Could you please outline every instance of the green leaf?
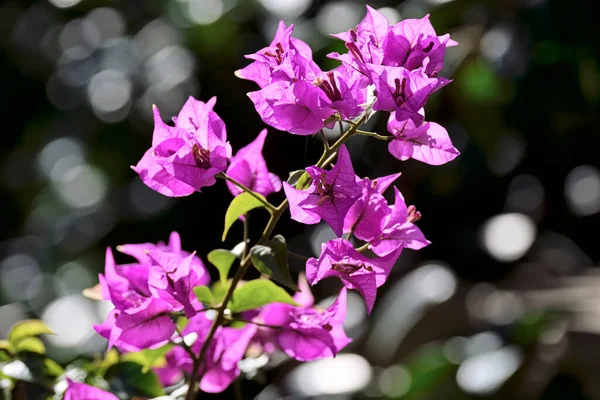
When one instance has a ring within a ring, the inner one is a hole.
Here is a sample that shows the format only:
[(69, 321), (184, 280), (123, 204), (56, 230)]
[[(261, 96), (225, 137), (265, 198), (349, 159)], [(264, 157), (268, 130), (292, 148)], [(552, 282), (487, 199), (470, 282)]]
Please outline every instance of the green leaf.
[(164, 356), (175, 346), (171, 343), (167, 343), (167, 344), (157, 349), (145, 349), (138, 352), (127, 353), (123, 355), (122, 359), (125, 361), (130, 361), (138, 363), (142, 366), (142, 372), (145, 373), (149, 371), (153, 367), (157, 367), (164, 366), (166, 363)]
[(219, 303), (223, 300), (227, 293), (231, 284), (229, 281), (224, 283), (217, 281), (212, 286), (212, 292), (214, 297), (215, 303)]
[(44, 366), (47, 373), (47, 374), (51, 376), (58, 377), (64, 374), (65, 372), (63, 368), (57, 363), (51, 359), (49, 358), (45, 358), (44, 361)]
[(39, 338), (35, 337), (28, 337), (18, 342), (15, 346), (16, 352), (27, 351), (39, 354), (45, 355), (46, 349), (43, 343)]
[(8, 336), (8, 341), (15, 347), (20, 341), (25, 339), (29, 337), (33, 337), (38, 336), (44, 334), (55, 334), (52, 330), (40, 320), (25, 320), (15, 324), (11, 329)]
[(289, 272), (287, 248), (285, 238), (280, 235), (276, 235), (267, 246), (258, 245), (253, 247), (250, 251), (251, 257), (251, 261), (258, 271), (279, 283), (295, 291), (299, 291), (299, 289), (293, 280)]
[(286, 291), (269, 280), (258, 279), (249, 281), (243, 285), (236, 288), (233, 294), (230, 308), (231, 312), (242, 312), (260, 307), (270, 303), (283, 303), (296, 306), (298, 305)]
[[(224, 241), (230, 228), (239, 217), (251, 210), (262, 207), (264, 208), (264, 203), (260, 201), (253, 196), (246, 192), (244, 192), (233, 199), (227, 210), (225, 218), (225, 226), (222, 239)], [(266, 200), (261, 194), (255, 194), (260, 198)]]
[(307, 172), (304, 170), (297, 170), (295, 171), (291, 171), (287, 180), (287, 181), (291, 186), (295, 186), (300, 178)]
[(209, 262), (215, 266), (219, 270), (220, 281), (224, 283), (227, 281), (229, 271), (233, 263), (237, 258), (235, 254), (228, 250), (220, 249), (216, 249), (208, 253), (207, 257)]
[(213, 304), (214, 302), (214, 297), (209, 287), (205, 286), (198, 286), (193, 289), (194, 292), (199, 301), (205, 304)]
[(0, 340), (0, 350), (4, 350), (8, 352), (12, 352), (13, 350), (13, 348), (9, 341), (5, 340)]
[(155, 374), (151, 371), (143, 372), (143, 368), (139, 363), (126, 361), (114, 365), (109, 368), (106, 373), (105, 379), (109, 382), (112, 392), (120, 392), (125, 391), (129, 397), (156, 397), (164, 395), (161, 385)]

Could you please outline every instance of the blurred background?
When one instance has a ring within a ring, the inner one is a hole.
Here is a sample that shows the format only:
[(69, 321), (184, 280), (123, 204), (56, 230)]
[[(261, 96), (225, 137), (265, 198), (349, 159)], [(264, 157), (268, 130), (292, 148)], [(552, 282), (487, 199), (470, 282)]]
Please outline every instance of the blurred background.
[[(433, 244), (416, 253), (406, 249), (368, 319), (360, 296), (349, 296), (347, 330), (354, 341), (339, 357), (301, 365), (278, 357), (256, 372), (266, 360), (253, 360), (242, 367), (250, 379), (242, 384), (244, 398), (402, 399), (600, 399), (600, 275), (595, 274), (599, 256), (600, 173), (599, 168), (600, 32), (592, 1), (536, 0), (420, 0), (392, 1), (374, 0), (368, 3), (395, 22), (428, 14), (439, 35), (448, 32), (460, 45), (447, 51), (445, 74), (455, 81), (428, 102), (428, 118), (445, 126), (462, 155), (447, 166), (433, 167), (413, 161), (401, 162), (389, 155), (384, 142), (353, 137), (349, 145), (358, 175), (373, 177), (403, 171), (398, 183), (409, 204), (415, 204), (424, 216), (418, 224)], [(232, 73), (249, 62), (242, 56), (268, 45), (280, 19), (295, 23), (295, 36), (309, 42), (323, 70), (337, 66), (324, 55), (345, 48), (327, 35), (353, 28), (365, 15), (365, 2), (314, 0), (7, 0), (0, 5), (0, 73), (3, 128), (0, 155), (0, 339), (14, 322), (27, 317), (42, 317), (58, 334), (46, 339), (50, 354), (62, 363), (103, 351), (107, 345), (91, 328), (102, 320), (111, 306), (82, 297), (81, 290), (96, 284), (107, 246), (165, 240), (173, 229), (181, 233), (185, 250), (196, 250), (203, 259), (209, 250), (225, 246), (220, 240), (222, 221), (230, 196), (223, 183), (183, 199), (166, 198), (145, 187), (129, 166), (136, 164), (150, 144), (152, 132), (151, 105), (157, 103), (165, 120), (176, 113), (190, 94), (204, 101), (217, 95), (216, 112), (224, 119), (234, 151), (249, 143), (264, 126), (244, 93), (257, 89), (253, 83), (237, 79)], [(270, 169), (281, 177), (315, 162), (322, 151), (318, 139), (287, 135), (271, 129), (264, 152)], [(312, 257), (333, 234), (327, 226), (306, 227), (284, 219), (276, 231), (287, 236), (291, 250)], [(336, 281), (326, 281), (312, 289), (325, 303), (340, 288)], [(252, 237), (259, 237), (266, 215), (253, 216)], [(385, 132), (385, 117), (369, 120), (370, 130)], [(242, 229), (236, 225), (226, 246), (233, 246)], [(214, 398), (234, 398), (231, 390)]]

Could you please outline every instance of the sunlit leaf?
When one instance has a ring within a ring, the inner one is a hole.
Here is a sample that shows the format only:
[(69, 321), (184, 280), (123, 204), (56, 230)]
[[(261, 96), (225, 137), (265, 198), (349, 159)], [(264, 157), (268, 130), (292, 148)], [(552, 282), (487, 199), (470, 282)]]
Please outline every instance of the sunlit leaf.
[(46, 349), (43, 343), (39, 338), (35, 337), (28, 337), (19, 341), (15, 346), (16, 352), (27, 351), (40, 354), (45, 354)]
[(18, 343), (25, 338), (38, 336), (44, 334), (55, 334), (52, 330), (40, 320), (25, 320), (15, 324), (11, 329), (8, 336), (8, 340), (15, 348)]
[(227, 280), (230, 268), (236, 259), (237, 258), (235, 254), (228, 250), (220, 249), (215, 249), (209, 253), (207, 257), (209, 262), (215, 266), (219, 272), (220, 280), (223, 284)]
[(236, 288), (233, 294), (230, 309), (233, 312), (240, 312), (258, 308), (270, 303), (283, 303), (297, 306), (298, 305), (286, 291), (269, 280), (258, 279), (249, 281), (243, 285)]
[[(227, 210), (225, 218), (225, 225), (222, 240), (224, 241), (230, 228), (235, 221), (242, 215), (253, 209), (264, 207), (264, 203), (245, 191), (233, 199)], [(266, 201), (262, 195), (256, 194), (259, 197)]]
[(194, 292), (199, 301), (203, 303), (204, 304), (213, 304), (214, 302), (214, 297), (209, 287), (205, 286), (197, 286), (199, 287), (194, 287)]
[(145, 349), (138, 352), (127, 353), (122, 356), (123, 361), (130, 361), (138, 363), (142, 366), (142, 372), (146, 374), (150, 368), (164, 366), (166, 363), (164, 356), (175, 346), (171, 343), (169, 343), (157, 349)]

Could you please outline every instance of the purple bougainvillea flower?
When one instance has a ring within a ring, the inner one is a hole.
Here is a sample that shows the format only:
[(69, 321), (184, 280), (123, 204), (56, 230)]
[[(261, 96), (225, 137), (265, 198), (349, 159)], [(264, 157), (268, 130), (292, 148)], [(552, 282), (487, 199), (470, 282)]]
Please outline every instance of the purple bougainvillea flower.
[(227, 162), (231, 155), (231, 147), (227, 141), (225, 125), (218, 115), (212, 110), (216, 101), (214, 97), (207, 103), (201, 102), (190, 96), (175, 119), (175, 127), (168, 126), (162, 121), (158, 108), (154, 106), (154, 118), (155, 126), (151, 148), (133, 169), (139, 174), (145, 184), (151, 188), (165, 195), (174, 197), (185, 196), (215, 183), (215, 175), (227, 169)]
[[(130, 313), (134, 313), (146, 307), (153, 295), (149, 283), (149, 275), (153, 260), (149, 257), (149, 253), (155, 251), (161, 251), (183, 259), (191, 255), (190, 268), (193, 272), (190, 277), (196, 285), (205, 285), (209, 283), (210, 277), (200, 258), (188, 252), (182, 250), (180, 238), (178, 232), (172, 232), (168, 245), (161, 242), (157, 244), (149, 243), (118, 245), (118, 250), (137, 259), (137, 263), (121, 265), (116, 265), (110, 248), (106, 250), (105, 273), (99, 275), (102, 298), (112, 302), (116, 309)], [(173, 309), (180, 309), (184, 306), (175, 301), (171, 301)], [(196, 305), (197, 301), (196, 296), (190, 296)]]
[(338, 111), (341, 119), (351, 119), (361, 114), (363, 110), (362, 106), (365, 102), (367, 98), (367, 88), (369, 81), (367, 77), (358, 73), (345, 65), (342, 65), (318, 78), (313, 81), (313, 85), (319, 87), (325, 94), (330, 101), (329, 108)]
[(193, 292), (193, 287), (200, 286), (206, 271), (194, 262), (195, 254), (184, 257), (178, 254), (161, 250), (152, 250), (148, 254), (152, 261), (152, 265), (149, 273), (148, 284), (154, 297), (159, 298), (172, 304), (174, 309), (179, 308), (177, 305), (181, 305), (185, 311), (186, 317), (190, 318), (196, 314), (196, 309), (202, 309), (202, 305), (197, 299)]
[[(262, 154), (264, 144), (267, 134), (267, 130), (263, 129), (255, 140), (238, 151), (231, 159), (230, 165), (227, 170), (228, 175), (252, 190), (266, 196), (270, 194), (281, 190), (281, 181), (277, 175), (269, 172), (264, 158)], [(242, 191), (239, 187), (227, 181), (227, 186), (230, 192), (235, 196), (239, 195)]]
[(396, 251), (400, 248), (408, 247), (414, 250), (418, 250), (426, 246), (430, 243), (424, 236), (420, 229), (414, 224), (421, 216), (414, 206), (407, 207), (403, 197), (398, 189), (394, 187), (395, 193), (395, 203), (389, 215), (386, 217), (382, 231), (380, 235), (370, 242), (372, 251), (379, 256), (383, 257)]
[(328, 107), (330, 101), (322, 90), (307, 81), (298, 81), (294, 83), (280, 81), (271, 84), (258, 91), (247, 93), (254, 104), (257, 112), (265, 123), (279, 130), (299, 135), (312, 135), (324, 127), (324, 121), (336, 112)]
[(298, 39), (291, 37), (293, 30), (293, 24), (286, 28), (284, 21), (280, 21), (277, 31), (273, 40), (269, 46), (264, 48), (253, 54), (247, 55), (245, 57), (255, 61), (244, 68), (235, 72), (236, 76), (243, 79), (251, 80), (257, 83), (261, 89), (274, 82), (281, 81), (293, 82), (299, 79), (312, 79), (319, 75), (320, 70), (316, 64), (312, 61), (312, 52), (309, 46), (304, 42)]
[(458, 43), (450, 39), (450, 35), (437, 36), (436, 32), (429, 20), (429, 13), (421, 19), (406, 19), (391, 27), (383, 43), (383, 47), (385, 55), (383, 64), (390, 66), (400, 66), (412, 70), (422, 67), (426, 63), (425, 73), (430, 76), (435, 77), (443, 67), (443, 63), (446, 47), (456, 46)]
[(117, 396), (111, 393), (95, 387), (82, 383), (77, 383), (72, 381), (71, 379), (67, 378), (67, 382), (68, 386), (64, 394), (64, 400), (120, 400)]
[[(266, 334), (269, 341), (288, 355), (300, 361), (311, 361), (316, 359), (334, 356), (351, 341), (346, 335), (343, 329), (343, 325), (346, 315), (346, 291), (344, 287), (335, 302), (325, 310), (320, 310), (314, 307), (295, 307), (287, 304), (275, 303), (265, 306), (257, 320), (267, 324), (282, 327), (278, 329), (260, 328), (267, 330)], [(306, 292), (310, 293), (306, 286)]]
[(371, 259), (356, 251), (351, 243), (344, 239), (335, 239), (323, 244), (319, 259), (311, 258), (306, 262), (306, 271), (308, 282), (313, 285), (325, 278), (337, 275), (348, 289), (356, 289), (364, 298), (368, 313), (370, 313), (376, 300), (377, 288), (384, 284), (401, 252), (401, 247), (384, 257)]
[(345, 146), (341, 146), (338, 152), (337, 162), (332, 169), (328, 171), (317, 167), (308, 167), (306, 170), (313, 180), (307, 190), (299, 190), (284, 182), (284, 189), (290, 205), (290, 211), (292, 219), (305, 224), (316, 224), (322, 219), (326, 221), (338, 236), (342, 236), (344, 220), (349, 209), (361, 194), (362, 188), (356, 183), (355, 176), (349, 154)]
[(348, 53), (340, 55), (339, 53), (332, 53), (327, 56), (336, 59), (359, 71), (364, 71), (362, 66), (366, 63), (373, 64), (379, 64), (383, 61), (384, 55), (382, 46), (389, 30), (389, 23), (386, 17), (374, 9), (367, 5), (367, 12), (365, 17), (356, 28), (342, 33), (331, 35), (346, 42)]
[(411, 118), (416, 125), (421, 125), (423, 121), (423, 114), (420, 112), (426, 103), (429, 96), (450, 82), (450, 81), (444, 78), (431, 78), (425, 74), (422, 68), (412, 71), (402, 67), (390, 67), (373, 65), (370, 68), (372, 78), (377, 91), (377, 100), (373, 106), (373, 110), (378, 110), (395, 111), (395, 118), (402, 121)]
[(361, 240), (369, 241), (380, 235), (385, 222), (385, 218), (391, 211), (386, 199), (381, 194), (402, 174), (399, 173), (382, 177), (372, 180), (365, 178), (358, 181), (362, 188), (362, 194), (352, 206), (348, 212), (344, 220), (344, 233), (353, 233), (355, 237)]
[[(222, 327), (218, 328), (206, 354), (204, 364), (200, 368), (199, 372), (202, 376), (200, 383), (200, 389), (205, 392), (214, 393), (223, 392), (241, 373), (237, 363), (243, 358), (249, 344), (257, 330), (257, 326), (253, 324), (248, 324), (241, 328)], [(205, 313), (200, 313), (190, 319), (188, 324), (181, 333), (185, 336), (195, 333), (197, 338), (191, 347), (194, 354), (199, 354), (213, 322), (205, 317)], [(188, 353), (181, 347), (176, 347), (167, 354), (168, 366), (180, 368), (190, 375), (193, 363)]]
[(169, 315), (173, 310), (171, 305), (159, 299), (152, 298), (148, 304), (144, 309), (131, 314), (115, 309), (108, 315), (104, 323), (93, 327), (102, 336), (109, 340), (109, 348), (115, 346), (123, 350), (130, 351), (137, 351), (153, 347), (159, 347), (166, 344), (176, 330), (175, 324)]
[(388, 144), (388, 149), (393, 156), (401, 160), (405, 160), (412, 158), (431, 165), (442, 165), (456, 158), (460, 153), (453, 145), (446, 129), (440, 125), (434, 122), (424, 122), (419, 126), (415, 125), (414, 121), (410, 119), (403, 121), (398, 121), (392, 112), (387, 125), (388, 131), (394, 135), (395, 139)]

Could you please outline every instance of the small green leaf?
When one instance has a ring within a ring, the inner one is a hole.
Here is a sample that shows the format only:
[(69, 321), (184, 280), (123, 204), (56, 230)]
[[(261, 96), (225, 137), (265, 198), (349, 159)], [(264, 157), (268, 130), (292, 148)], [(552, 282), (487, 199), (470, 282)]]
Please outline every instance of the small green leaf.
[(12, 352), (13, 350), (12, 346), (9, 341), (5, 340), (0, 340), (0, 350), (4, 350), (8, 352)]
[(164, 366), (166, 363), (164, 356), (175, 346), (171, 343), (169, 343), (157, 349), (145, 349), (138, 352), (127, 353), (123, 355), (122, 359), (125, 361), (130, 361), (138, 363), (142, 366), (142, 373), (146, 373), (153, 367), (157, 367)]
[(233, 263), (236, 259), (236, 255), (231, 252), (232, 251), (221, 249), (215, 249), (209, 253), (207, 257), (209, 262), (213, 264), (219, 271), (220, 281), (224, 283), (227, 279), (229, 271)]
[(64, 374), (64, 369), (57, 363), (51, 359), (49, 358), (45, 358), (44, 361), (44, 365), (46, 373), (51, 376), (58, 377)]
[(213, 304), (214, 300), (214, 297), (209, 287), (205, 286), (197, 286), (199, 287), (194, 287), (194, 292), (199, 301), (205, 304)]
[(122, 362), (112, 366), (107, 370), (105, 378), (108, 381), (113, 392), (120, 392), (124, 391), (130, 397), (158, 397), (164, 394), (162, 387), (156, 376), (152, 371), (144, 372), (141, 365), (135, 362)]
[(214, 297), (215, 303), (219, 303), (223, 300), (226, 295), (228, 291), (230, 286), (230, 282), (229, 281), (224, 283), (217, 281), (212, 286), (212, 292)]
[[(225, 225), (222, 240), (224, 241), (230, 228), (239, 217), (251, 210), (262, 207), (264, 208), (264, 203), (260, 201), (253, 196), (246, 192), (244, 192), (233, 199), (227, 210), (225, 218)], [(266, 200), (261, 194), (255, 194), (260, 198)]]
[(295, 186), (298, 181), (306, 172), (305, 170), (297, 170), (289, 173), (289, 177), (288, 177), (287, 181), (291, 186)]
[(38, 336), (44, 334), (55, 334), (52, 330), (40, 320), (26, 320), (19, 322), (12, 327), (9, 333), (8, 338), (9, 342), (15, 347), (20, 341), (25, 339), (25, 338)]
[(276, 235), (267, 246), (258, 245), (253, 247), (250, 251), (251, 257), (251, 261), (258, 271), (279, 283), (295, 291), (299, 291), (299, 289), (293, 280), (289, 272), (287, 248), (285, 238), (280, 235)]
[(231, 312), (240, 312), (258, 308), (270, 303), (283, 303), (296, 306), (298, 305), (286, 291), (269, 280), (258, 279), (249, 281), (243, 285), (238, 287), (234, 292), (230, 308)]
[(43, 343), (39, 338), (35, 337), (28, 337), (18, 342), (15, 346), (16, 351), (19, 352), (23, 351), (27, 351), (39, 354), (45, 355), (46, 349)]

